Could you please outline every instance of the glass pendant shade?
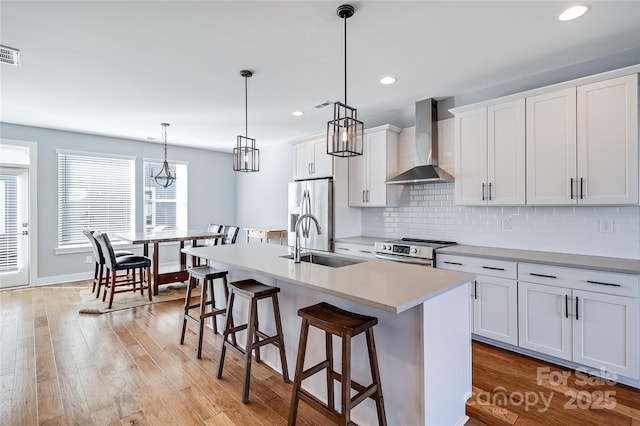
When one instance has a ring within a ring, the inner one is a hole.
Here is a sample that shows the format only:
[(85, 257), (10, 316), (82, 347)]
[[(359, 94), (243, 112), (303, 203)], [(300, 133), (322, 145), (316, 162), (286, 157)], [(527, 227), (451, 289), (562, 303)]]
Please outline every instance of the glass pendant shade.
[(357, 119), (357, 110), (339, 102), (334, 104), (334, 119), (328, 122), (327, 129), (327, 154), (342, 157), (347, 157), (359, 155), (363, 154), (364, 132), (364, 126), (363, 122)]
[(173, 184), (176, 178), (175, 170), (173, 171), (171, 170), (167, 161), (167, 130), (166, 130), (169, 125), (168, 123), (161, 123), (162, 130), (162, 134), (164, 141), (164, 158), (163, 165), (160, 171), (154, 176), (153, 172), (153, 168), (150, 169), (150, 175), (160, 187), (166, 188)]
[(259, 149), (255, 148), (255, 139), (245, 137), (239, 135), (237, 138), (237, 147), (233, 149), (233, 170), (243, 172), (255, 172), (259, 171)]

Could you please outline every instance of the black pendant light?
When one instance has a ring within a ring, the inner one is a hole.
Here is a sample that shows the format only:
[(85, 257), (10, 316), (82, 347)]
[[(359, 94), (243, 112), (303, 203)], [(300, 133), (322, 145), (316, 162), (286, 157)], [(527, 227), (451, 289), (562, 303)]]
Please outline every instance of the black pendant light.
[(164, 142), (164, 160), (163, 165), (160, 171), (154, 177), (153, 172), (153, 168), (150, 169), (150, 175), (160, 187), (166, 188), (170, 186), (175, 181), (176, 177), (175, 169), (174, 171), (171, 170), (167, 161), (167, 127), (171, 125), (167, 123), (161, 123), (161, 131)]
[(243, 172), (255, 172), (259, 171), (259, 149), (255, 148), (255, 139), (248, 138), (247, 99), (247, 78), (252, 77), (253, 73), (248, 70), (241, 70), (240, 74), (245, 80), (245, 136), (237, 135), (237, 146), (233, 150), (233, 170)]
[(337, 14), (344, 22), (344, 103), (338, 102), (334, 103), (334, 111), (333, 120), (328, 122), (327, 131), (327, 154), (342, 157), (346, 157), (363, 155), (364, 126), (363, 122), (357, 119), (357, 110), (347, 104), (347, 19), (353, 15), (355, 11), (354, 6), (347, 4), (337, 7)]

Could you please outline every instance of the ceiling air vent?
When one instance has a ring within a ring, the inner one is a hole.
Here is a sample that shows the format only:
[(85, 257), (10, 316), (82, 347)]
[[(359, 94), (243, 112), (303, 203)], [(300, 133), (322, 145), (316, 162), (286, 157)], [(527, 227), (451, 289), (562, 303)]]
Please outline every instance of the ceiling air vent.
[(19, 60), (20, 50), (6, 46), (0, 45), (0, 63), (8, 64), (10, 65), (19, 66)]
[(314, 106), (314, 108), (318, 108), (317, 109), (325, 107), (334, 103), (335, 102), (330, 101), (327, 101), (320, 103)]

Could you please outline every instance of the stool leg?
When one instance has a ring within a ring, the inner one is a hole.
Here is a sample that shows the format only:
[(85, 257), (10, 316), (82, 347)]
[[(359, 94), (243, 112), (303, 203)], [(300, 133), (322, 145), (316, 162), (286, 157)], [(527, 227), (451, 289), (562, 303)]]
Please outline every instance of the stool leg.
[(219, 380), (222, 376), (223, 369), (226, 351), (227, 339), (229, 334), (229, 330), (233, 327), (233, 321), (232, 316), (233, 306), (235, 295), (233, 291), (231, 291), (227, 303), (227, 312), (224, 331), (223, 334), (223, 342), (220, 357), (217, 377)]
[[(231, 319), (231, 327), (234, 327), (233, 319), (232, 317), (232, 313), (229, 309), (229, 293), (227, 275), (223, 276), (223, 281), (224, 287), (225, 299), (227, 303), (225, 318), (225, 322), (226, 324), (226, 320), (230, 315)], [(236, 336), (234, 332), (231, 337), (232, 341), (234, 345), (237, 345)]]
[[(209, 294), (209, 312), (213, 312), (216, 308), (215, 299), (214, 286), (213, 279), (209, 279), (208, 282), (209, 288), (208, 292)], [(217, 321), (216, 316), (213, 316), (212, 320), (213, 322), (213, 326), (214, 334), (217, 334)]]
[(246, 404), (249, 400), (249, 389), (251, 372), (253, 344), (256, 334), (256, 330), (257, 304), (257, 298), (251, 298), (249, 318), (247, 323), (248, 327), (246, 339), (245, 358), (245, 374), (243, 388), (243, 396), (242, 400)]
[(206, 321), (205, 315), (207, 306), (207, 294), (208, 284), (206, 278), (201, 289), (200, 302), (199, 311), (200, 309), (199, 318), (199, 328), (198, 341), (197, 358), (201, 360), (202, 346), (204, 329), (204, 325)]
[(377, 391), (373, 396), (376, 404), (379, 426), (386, 426), (386, 415), (384, 407), (383, 395), (381, 385), (380, 374), (377, 359), (377, 355), (373, 331), (372, 327), (366, 331), (367, 344), (371, 371), (373, 380), (377, 387)]
[(286, 358), (286, 354), (280, 315), (278, 299), (277, 294), (272, 295), (272, 301), (276, 330), (278, 337), (278, 345), (282, 367), (283, 378), (285, 383), (290, 383)]
[(292, 396), (288, 421), (288, 426), (295, 426), (296, 424), (299, 401), (298, 394), (301, 388), (302, 376), (306, 351), (309, 326), (307, 320), (303, 318), (301, 328), (300, 338), (293, 385)]
[(351, 368), (350, 364), (351, 354), (351, 336), (342, 334), (342, 382), (341, 405), (341, 420), (345, 426), (350, 424), (351, 396), (350, 397), (351, 389)]
[(335, 410), (334, 393), (333, 366), (333, 355), (332, 334), (326, 331), (325, 336), (326, 360), (328, 361), (328, 365), (326, 370), (327, 390), (327, 396), (328, 394), (327, 403), (331, 410)]
[(180, 344), (183, 345), (184, 341), (185, 334), (187, 322), (187, 317), (189, 309), (192, 287), (193, 289), (193, 284), (194, 278), (190, 277), (189, 281), (189, 285), (187, 287), (185, 298), (184, 310), (183, 319), (183, 323), (181, 333)]
[[(260, 342), (259, 341), (259, 337), (257, 332), (259, 329), (259, 325), (257, 311), (257, 307), (256, 310), (256, 315), (254, 318), (254, 331), (255, 329), (253, 343), (255, 345)], [(260, 355), (260, 347), (258, 346), (254, 346), (255, 358), (256, 362), (261, 362)], [(257, 299), (256, 301), (256, 306), (257, 304)]]

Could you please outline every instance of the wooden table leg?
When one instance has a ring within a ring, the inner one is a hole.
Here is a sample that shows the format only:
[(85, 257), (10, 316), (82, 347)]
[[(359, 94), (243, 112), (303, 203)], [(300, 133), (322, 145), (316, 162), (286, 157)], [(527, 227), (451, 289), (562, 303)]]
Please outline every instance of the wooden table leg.
[[(187, 269), (186, 260), (186, 254), (181, 250), (183, 250), (185, 245), (184, 241), (180, 241), (180, 247), (179, 251), (180, 259), (180, 270), (183, 271)], [(195, 240), (192, 241), (192, 246), (195, 246)]]
[(159, 242), (154, 242), (153, 265), (153, 286), (154, 296), (158, 296), (159, 276)]

